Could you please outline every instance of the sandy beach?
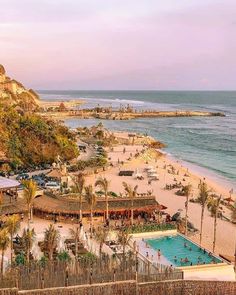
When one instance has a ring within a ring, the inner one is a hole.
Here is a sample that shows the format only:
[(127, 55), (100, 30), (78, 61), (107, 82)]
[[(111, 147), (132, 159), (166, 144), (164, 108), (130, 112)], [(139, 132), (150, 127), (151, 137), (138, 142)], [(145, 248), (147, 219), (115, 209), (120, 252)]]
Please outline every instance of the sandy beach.
[[(137, 184), (139, 193), (146, 193), (148, 189), (153, 191), (157, 201), (167, 207), (167, 212), (171, 215), (179, 211), (184, 218), (185, 214), (185, 204), (186, 198), (175, 194), (176, 190), (165, 190), (166, 184), (174, 184), (176, 180), (184, 185), (192, 184), (192, 196), (189, 198), (196, 198), (198, 195), (198, 183), (206, 176), (196, 174), (186, 167), (183, 166), (180, 162), (169, 157), (163, 154), (161, 155), (153, 149), (146, 149), (145, 153), (137, 158), (132, 157), (137, 152), (143, 149), (143, 145), (120, 145), (113, 148), (113, 151), (108, 151), (108, 157), (114, 166), (106, 171), (98, 175), (87, 176), (87, 181), (92, 184), (99, 176), (103, 176), (110, 180), (111, 189), (118, 193), (123, 193), (123, 189), (122, 182), (124, 181), (134, 186)], [(236, 226), (230, 222), (218, 218), (217, 223), (216, 254), (228, 255), (233, 257), (234, 253), (236, 238)], [(213, 231), (213, 224), (214, 220), (211, 216), (207, 208), (204, 215), (203, 234), (203, 239), (202, 246), (212, 251)], [(196, 203), (189, 202), (189, 221), (193, 223), (196, 228), (200, 229), (201, 206)], [(229, 197), (229, 189), (223, 185), (206, 177), (205, 180), (210, 190), (218, 195), (222, 195), (225, 198)], [(149, 184), (147, 174), (144, 169), (152, 165), (157, 171), (160, 179)], [(120, 176), (118, 174), (121, 169), (138, 171), (145, 178), (142, 180), (138, 180), (134, 177)], [(172, 165), (177, 172), (178, 170), (178, 175), (169, 174), (167, 170)], [(230, 218), (230, 211), (223, 205), (223, 215)], [(199, 233), (189, 236), (194, 241), (199, 243)], [(124, 133), (118, 133), (124, 138), (128, 134)], [(123, 165), (118, 163), (118, 158), (120, 163), (123, 161)], [(188, 177), (184, 176), (188, 173)], [(231, 198), (235, 198), (234, 194)]]

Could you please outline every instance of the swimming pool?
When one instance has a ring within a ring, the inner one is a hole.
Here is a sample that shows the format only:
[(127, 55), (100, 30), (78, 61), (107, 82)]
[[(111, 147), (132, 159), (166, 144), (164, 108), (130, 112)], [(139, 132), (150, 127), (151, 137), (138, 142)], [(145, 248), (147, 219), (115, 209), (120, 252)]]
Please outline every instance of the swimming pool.
[(160, 249), (162, 255), (174, 266), (178, 267), (185, 266), (198, 265), (216, 263), (221, 263), (222, 261), (218, 257), (214, 256), (198, 246), (182, 236), (178, 234), (177, 235), (167, 236), (163, 236), (156, 238), (149, 239), (145, 239), (145, 242), (152, 248), (157, 251)]

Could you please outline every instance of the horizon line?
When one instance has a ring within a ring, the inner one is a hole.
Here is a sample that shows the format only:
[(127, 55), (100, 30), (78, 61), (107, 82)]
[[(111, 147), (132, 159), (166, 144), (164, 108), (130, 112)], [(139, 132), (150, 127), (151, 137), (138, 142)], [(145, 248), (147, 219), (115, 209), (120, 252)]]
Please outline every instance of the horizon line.
[(89, 91), (94, 92), (99, 91), (110, 92), (108, 91), (120, 92), (124, 91), (129, 92), (192, 92), (190, 91), (195, 92), (236, 92), (236, 89), (232, 89), (232, 90), (229, 89), (225, 90), (221, 89), (217, 90), (215, 89), (211, 89), (201, 90), (193, 89), (187, 90), (189, 89), (172, 90), (164, 89), (166, 90), (150, 89), (36, 89), (34, 90), (39, 92), (42, 91)]

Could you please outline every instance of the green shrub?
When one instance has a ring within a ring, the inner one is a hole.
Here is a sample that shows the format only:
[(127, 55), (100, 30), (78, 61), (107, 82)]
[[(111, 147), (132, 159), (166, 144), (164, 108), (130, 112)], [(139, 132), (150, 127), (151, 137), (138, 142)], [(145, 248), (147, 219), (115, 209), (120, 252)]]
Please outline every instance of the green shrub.
[(130, 233), (136, 233), (151, 232), (160, 231), (171, 230), (176, 229), (176, 225), (174, 224), (167, 223), (163, 224), (151, 224), (137, 225), (133, 225), (133, 226), (126, 229), (126, 231), (130, 231)]
[(67, 262), (65, 261), (70, 261), (71, 259), (71, 258), (68, 252), (64, 250), (64, 251), (59, 252), (57, 257), (59, 257), (57, 258), (61, 261)]

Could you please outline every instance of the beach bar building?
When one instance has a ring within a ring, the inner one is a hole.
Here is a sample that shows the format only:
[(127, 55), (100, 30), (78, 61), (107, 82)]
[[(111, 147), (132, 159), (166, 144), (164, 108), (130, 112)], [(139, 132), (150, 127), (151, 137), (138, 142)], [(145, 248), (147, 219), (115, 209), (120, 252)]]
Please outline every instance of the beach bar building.
[(4, 177), (0, 177), (0, 193), (2, 204), (1, 214), (8, 214), (21, 213), (25, 211), (26, 210), (25, 205), (22, 199), (20, 200), (18, 197), (18, 191), (20, 184), (18, 181)]
[[(59, 220), (72, 220), (78, 218), (79, 212), (79, 203), (77, 199), (68, 196), (54, 196), (44, 195), (34, 200), (34, 212), (37, 216), (42, 217), (49, 219), (54, 219), (56, 215)], [(166, 207), (162, 205), (158, 204), (154, 197), (150, 196), (140, 197), (134, 199), (133, 202), (134, 217), (146, 215), (146, 216), (150, 216), (154, 211), (161, 211), (166, 209)], [(130, 217), (131, 205), (131, 199), (122, 197), (124, 198), (109, 198), (109, 213), (110, 219), (126, 218)], [(94, 217), (105, 219), (106, 203), (104, 198), (98, 198), (95, 206), (93, 209), (93, 213)], [(90, 217), (90, 208), (87, 202), (83, 201), (82, 206), (82, 211), (83, 217)]]
[(0, 175), (0, 193), (6, 193), (12, 195), (17, 195), (17, 191), (19, 186), (20, 186), (20, 183), (18, 181), (4, 177), (1, 177)]

